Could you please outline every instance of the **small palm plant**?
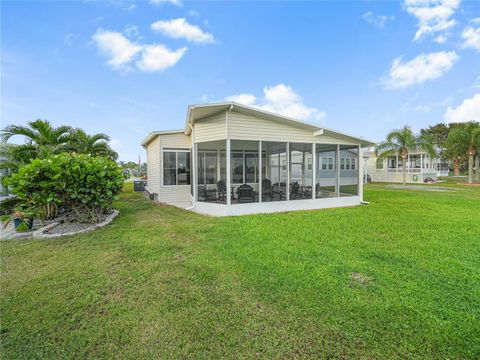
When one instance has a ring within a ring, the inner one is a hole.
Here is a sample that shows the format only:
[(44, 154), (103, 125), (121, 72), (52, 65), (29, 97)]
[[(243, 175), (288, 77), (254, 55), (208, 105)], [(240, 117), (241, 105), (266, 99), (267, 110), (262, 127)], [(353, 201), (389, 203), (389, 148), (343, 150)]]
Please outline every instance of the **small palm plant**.
[(118, 159), (118, 155), (109, 145), (110, 138), (107, 134), (100, 133), (92, 135), (87, 134), (83, 129), (77, 128), (72, 131), (70, 136), (68, 146), (67, 144), (67, 149), (74, 152), (82, 154), (89, 154), (93, 156), (104, 156), (114, 160)]
[(31, 152), (30, 156), (38, 158), (45, 158), (49, 156), (63, 151), (71, 133), (71, 127), (65, 126), (54, 127), (49, 121), (40, 119), (28, 123), (27, 126), (14, 125), (10, 125), (3, 129), (1, 133), (1, 141), (5, 144), (11, 137), (20, 135), (25, 137), (26, 141), (25, 145), (19, 145), (17, 151)]
[(386, 137), (386, 141), (380, 143), (375, 149), (376, 155), (380, 158), (384, 158), (389, 156), (398, 155), (402, 158), (402, 183), (406, 185), (406, 165), (408, 156), (410, 151), (418, 148), (421, 143), (420, 139), (415, 135), (409, 126), (406, 126), (401, 129), (392, 130)]

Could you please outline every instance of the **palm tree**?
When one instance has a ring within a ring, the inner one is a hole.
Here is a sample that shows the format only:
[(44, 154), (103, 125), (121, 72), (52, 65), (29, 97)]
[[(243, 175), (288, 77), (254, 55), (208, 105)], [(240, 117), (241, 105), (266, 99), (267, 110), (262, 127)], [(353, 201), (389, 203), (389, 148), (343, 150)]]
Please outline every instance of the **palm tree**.
[(409, 126), (406, 126), (401, 129), (392, 130), (386, 137), (386, 141), (382, 142), (377, 146), (375, 151), (377, 156), (380, 158), (384, 158), (390, 156), (398, 154), (402, 159), (402, 181), (405, 186), (406, 182), (406, 166), (408, 155), (410, 151), (417, 148), (421, 143), (415, 135)]
[(1, 131), (0, 140), (5, 144), (11, 137), (20, 135), (26, 138), (25, 148), (22, 150), (24, 151), (35, 149), (32, 153), (33, 157), (44, 158), (56, 153), (63, 151), (64, 147), (68, 140), (71, 129), (69, 126), (63, 126), (55, 127), (47, 120), (38, 119), (27, 123), (27, 126), (15, 125), (9, 125)]
[(433, 159), (441, 156), (442, 149), (442, 145), (439, 143), (438, 138), (433, 135), (422, 132), (417, 139), (417, 146), (423, 150), (428, 154), (429, 158), (429, 167), (433, 169)]
[(0, 156), (5, 159), (0, 162), (0, 169), (8, 169), (12, 172), (15, 172), (22, 166), (29, 163), (32, 159), (36, 157), (36, 150), (35, 146), (27, 144), (20, 145), (16, 144), (4, 143), (0, 143)]
[[(473, 183), (474, 177), (473, 166), (474, 168), (474, 160), (478, 155), (480, 151), (480, 123), (471, 122), (467, 124), (468, 138), (468, 144), (467, 142), (468, 149), (468, 183)], [(478, 179), (478, 165), (476, 168), (476, 176)]]
[(111, 158), (112, 160), (116, 160), (118, 158), (118, 154), (109, 146), (110, 137), (106, 134), (100, 133), (92, 135), (87, 134), (83, 129), (78, 128), (73, 130), (72, 129), (69, 139), (67, 148), (71, 151), (83, 154), (89, 154), (93, 156), (103, 156)]
[[(454, 158), (455, 175), (458, 175), (459, 171), (458, 171), (460, 162), (468, 158), (468, 183), (472, 183), (474, 177), (473, 170), (474, 160), (480, 151), (480, 123), (471, 121), (467, 123), (463, 126), (453, 129), (449, 134), (447, 141), (447, 153)], [(476, 177), (478, 177), (478, 166), (476, 166)]]

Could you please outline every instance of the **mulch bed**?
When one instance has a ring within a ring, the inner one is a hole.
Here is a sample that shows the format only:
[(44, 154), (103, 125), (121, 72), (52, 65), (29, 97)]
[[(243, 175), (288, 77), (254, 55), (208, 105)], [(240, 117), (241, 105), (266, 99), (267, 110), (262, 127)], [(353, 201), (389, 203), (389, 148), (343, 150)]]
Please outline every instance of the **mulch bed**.
[[(66, 219), (57, 219), (61, 223), (45, 231), (45, 234), (63, 234), (82, 231), (90, 227), (95, 224), (85, 223), (80, 223), (68, 222), (64, 220)], [(99, 223), (100, 223), (106, 219), (109, 215), (110, 214), (102, 214)]]

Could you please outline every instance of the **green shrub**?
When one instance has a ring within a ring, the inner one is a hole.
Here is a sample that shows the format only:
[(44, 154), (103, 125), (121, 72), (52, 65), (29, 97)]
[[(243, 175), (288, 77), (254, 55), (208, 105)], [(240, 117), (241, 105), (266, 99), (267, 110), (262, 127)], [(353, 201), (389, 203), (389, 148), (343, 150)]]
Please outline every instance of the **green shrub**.
[(95, 157), (84, 155), (62, 153), (42, 160), (36, 159), (29, 164), (21, 167), (17, 173), (11, 175), (7, 181), (12, 188), (12, 192), (32, 205), (44, 208), (47, 218), (51, 217), (51, 208), (61, 204), (71, 210), (75, 220), (79, 222), (98, 222), (102, 213), (111, 209), (113, 200), (120, 191), (123, 183), (123, 177), (121, 169), (115, 162), (103, 157)]

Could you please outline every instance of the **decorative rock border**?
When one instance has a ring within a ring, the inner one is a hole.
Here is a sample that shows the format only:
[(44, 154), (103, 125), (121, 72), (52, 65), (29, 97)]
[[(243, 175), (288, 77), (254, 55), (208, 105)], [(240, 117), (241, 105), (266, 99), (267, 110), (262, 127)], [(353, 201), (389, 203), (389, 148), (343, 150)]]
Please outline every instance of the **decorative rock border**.
[(57, 222), (52, 223), (33, 232), (32, 237), (39, 239), (47, 239), (56, 238), (75, 235), (83, 233), (91, 232), (97, 229), (105, 226), (109, 224), (118, 216), (119, 212), (118, 210), (113, 210), (112, 214), (108, 215), (106, 219), (98, 224), (94, 224), (91, 226), (82, 230), (59, 234), (49, 234), (48, 231), (61, 223)]

